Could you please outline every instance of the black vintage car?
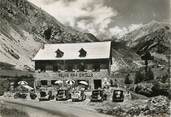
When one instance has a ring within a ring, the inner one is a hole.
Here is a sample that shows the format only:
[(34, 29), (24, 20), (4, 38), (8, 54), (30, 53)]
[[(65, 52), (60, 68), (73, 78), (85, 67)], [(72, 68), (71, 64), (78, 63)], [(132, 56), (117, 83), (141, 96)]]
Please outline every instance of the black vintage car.
[(27, 95), (27, 93), (17, 92), (14, 94), (14, 97), (15, 99), (18, 98), (26, 99)]
[(51, 90), (50, 92), (49, 90), (48, 95), (45, 91), (41, 91), (40, 94), (39, 101), (46, 101), (53, 100), (55, 96), (53, 95), (52, 94)]
[(69, 90), (65, 89), (59, 89), (57, 92), (56, 97), (56, 101), (59, 101), (71, 99), (71, 94)]
[(105, 90), (97, 89), (95, 90), (94, 91), (93, 89), (92, 94), (90, 98), (90, 101), (94, 102), (97, 101), (101, 101), (101, 102), (105, 100), (107, 100), (107, 94), (103, 91)]
[(72, 94), (72, 102), (78, 101), (82, 101), (86, 100), (86, 96), (84, 92), (85, 91), (74, 91)]
[(124, 91), (120, 89), (115, 89), (113, 92), (112, 101), (115, 102), (123, 102), (124, 100)]

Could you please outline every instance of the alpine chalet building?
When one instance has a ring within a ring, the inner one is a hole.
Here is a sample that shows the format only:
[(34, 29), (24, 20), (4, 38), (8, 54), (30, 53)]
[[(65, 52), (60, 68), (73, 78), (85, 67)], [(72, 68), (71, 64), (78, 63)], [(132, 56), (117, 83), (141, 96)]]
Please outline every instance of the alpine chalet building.
[(64, 82), (65, 84), (65, 81), (72, 80), (76, 82), (74, 83), (78, 83), (81, 81), (86, 81), (88, 84), (88, 88), (93, 89), (102, 88), (105, 81), (110, 79), (110, 68), (112, 60), (111, 55), (111, 44), (110, 40), (105, 42), (90, 42), (82, 43), (52, 44), (44, 44), (43, 48), (40, 49), (33, 59), (35, 63), (35, 87), (52, 87), (56, 84), (54, 83), (59, 80)]

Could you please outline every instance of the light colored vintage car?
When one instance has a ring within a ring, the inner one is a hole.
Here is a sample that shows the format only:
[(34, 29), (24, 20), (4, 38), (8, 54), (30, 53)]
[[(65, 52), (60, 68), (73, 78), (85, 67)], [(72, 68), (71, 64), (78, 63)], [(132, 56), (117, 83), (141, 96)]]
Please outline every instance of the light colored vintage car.
[(78, 101), (82, 101), (86, 100), (86, 96), (83, 90), (79, 90), (81, 91), (75, 91), (73, 92), (71, 97), (73, 102)]

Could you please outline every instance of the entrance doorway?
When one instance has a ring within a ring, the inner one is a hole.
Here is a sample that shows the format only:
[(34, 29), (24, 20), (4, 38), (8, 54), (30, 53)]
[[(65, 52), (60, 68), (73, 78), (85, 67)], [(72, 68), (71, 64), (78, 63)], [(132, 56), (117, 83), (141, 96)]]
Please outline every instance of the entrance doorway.
[(94, 80), (94, 89), (97, 89), (102, 87), (102, 80)]

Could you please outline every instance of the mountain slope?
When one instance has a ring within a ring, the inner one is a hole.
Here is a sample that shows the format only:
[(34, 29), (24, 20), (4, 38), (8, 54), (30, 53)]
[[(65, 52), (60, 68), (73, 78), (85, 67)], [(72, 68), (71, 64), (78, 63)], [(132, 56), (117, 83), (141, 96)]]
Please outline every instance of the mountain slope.
[(112, 72), (122, 72), (135, 71), (133, 70), (137, 69), (138, 65), (133, 62), (136, 61), (140, 60), (140, 58), (136, 52), (131, 49), (130, 48), (126, 46), (125, 42), (121, 41), (121, 42), (112, 41), (112, 61), (113, 63), (111, 67)]
[[(171, 39), (171, 34), (170, 25), (168, 24), (156, 22), (152, 22), (152, 23), (145, 25), (146, 31), (142, 30), (145, 28), (141, 28), (131, 33), (135, 34), (135, 32), (143, 33), (138, 35), (134, 36), (132, 36), (132, 39), (128, 38), (127, 42), (127, 46), (131, 48), (136, 51), (136, 53), (140, 55), (141, 56), (147, 51), (149, 51), (154, 58), (153, 62), (166, 65), (168, 64), (170, 59), (169, 57), (170, 53)], [(150, 32), (148, 33), (144, 33), (145, 32)]]
[(149, 51), (154, 58), (152, 61), (149, 61), (149, 65), (162, 66), (164, 66), (167, 70), (169, 64), (170, 58), (171, 35), (170, 24), (153, 21), (149, 23), (125, 35), (122, 38), (118, 39), (111, 39), (113, 42), (114, 43), (112, 47), (113, 47), (113, 62), (114, 64), (112, 65), (113, 71), (134, 71), (138, 69), (136, 68), (144, 67), (144, 62), (141, 58), (142, 55), (147, 51)]
[(34, 67), (33, 62), (30, 60), (39, 49), (41, 47), (42, 43), (52, 43), (63, 42), (61, 43), (70, 42), (75, 42), (94, 41), (98, 41), (98, 39), (91, 34), (82, 33), (75, 30), (69, 27), (67, 27), (63, 25), (54, 18), (31, 3), (30, 3), (25, 0), (0, 0), (0, 7), (1, 5), (0, 12), (0, 62), (7, 63), (11, 64), (15, 66), (15, 68), (24, 70), (33, 69)]

